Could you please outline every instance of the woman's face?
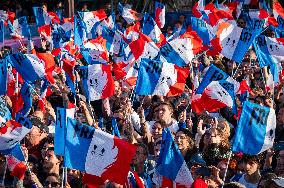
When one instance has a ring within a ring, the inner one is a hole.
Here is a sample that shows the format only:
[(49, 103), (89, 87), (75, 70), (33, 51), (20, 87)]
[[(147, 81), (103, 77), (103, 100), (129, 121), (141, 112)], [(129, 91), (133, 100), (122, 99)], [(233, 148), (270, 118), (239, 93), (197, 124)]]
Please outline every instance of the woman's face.
[(163, 128), (161, 124), (157, 122), (153, 125), (152, 129), (152, 133), (153, 137), (155, 140), (162, 136), (162, 132)]
[(215, 144), (219, 145), (221, 142), (221, 137), (216, 129), (212, 129), (210, 132), (211, 134), (210, 135), (210, 139), (209, 140), (210, 144)]
[(175, 138), (175, 142), (178, 146), (178, 147), (181, 151), (185, 151), (189, 148), (190, 144), (189, 141), (189, 137), (181, 131), (180, 131), (176, 133)]
[(52, 147), (53, 149), (54, 145), (54, 144), (46, 142), (42, 148), (41, 151), (42, 158), (45, 158), (46, 153), (48, 149)]

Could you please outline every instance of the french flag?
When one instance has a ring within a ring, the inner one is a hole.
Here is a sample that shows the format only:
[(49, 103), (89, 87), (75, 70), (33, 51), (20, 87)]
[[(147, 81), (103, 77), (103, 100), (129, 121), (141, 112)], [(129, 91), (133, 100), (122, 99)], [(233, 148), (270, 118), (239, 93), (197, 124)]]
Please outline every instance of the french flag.
[(55, 82), (55, 81), (52, 74), (56, 66), (56, 64), (54, 58), (52, 54), (48, 52), (44, 52), (46, 53), (38, 53), (36, 54), (39, 59), (44, 63), (45, 71), (47, 80), (52, 84), (56, 83)]
[(194, 17), (198, 18), (202, 18), (204, 13), (205, 8), (204, 10), (205, 3), (204, 0), (199, 0), (199, 1), (195, 3), (195, 4), (192, 8), (192, 13)]
[(139, 38), (140, 28), (140, 22), (136, 22), (136, 23), (132, 25), (127, 28), (126, 29), (124, 33), (125, 38), (129, 41), (131, 41), (129, 42), (135, 41)]
[(237, 113), (237, 108), (235, 100), (234, 84), (225, 80), (220, 80), (218, 81), (212, 81), (205, 89), (202, 94), (195, 94), (193, 98), (191, 103), (193, 111), (199, 114), (206, 110), (209, 112), (215, 112), (221, 108), (225, 107), (229, 107), (236, 115)]
[(215, 34), (211, 26), (201, 19), (195, 18), (196, 17), (191, 17), (191, 27), (193, 31), (195, 31), (202, 40), (204, 46), (207, 45), (209, 45), (211, 40), (214, 38)]
[(270, 68), (274, 78), (274, 81), (277, 82), (279, 81), (279, 74), (281, 71), (281, 67), (277, 65), (280, 64), (284, 59), (284, 43), (283, 39), (279, 38), (273, 38), (267, 37), (263, 35), (259, 35), (254, 42), (254, 45), (259, 63), (259, 64), (262, 69), (264, 66), (270, 66)]
[(76, 93), (76, 84), (75, 86), (76, 79), (75, 70), (76, 60), (71, 56), (66, 55), (62, 60), (63, 63), (62, 68), (64, 70), (66, 77), (66, 81), (68, 85), (73, 93)]
[(115, 18), (115, 13), (111, 13), (108, 18), (101, 21), (100, 23), (96, 28), (96, 32), (98, 36), (102, 35), (102, 31), (104, 27), (105, 29), (105, 27), (109, 29), (114, 30), (116, 29)]
[(11, 12), (9, 11), (7, 12), (3, 10), (0, 10), (0, 20), (1, 20), (3, 21), (5, 26), (9, 25), (8, 24), (8, 22), (9, 20), (12, 24), (13, 22), (16, 17), (16, 16), (15, 12)]
[(165, 24), (165, 5), (162, 3), (155, 1), (155, 21), (157, 24), (159, 28), (163, 28)]
[(278, 1), (274, 1), (273, 6), (273, 14), (275, 19), (279, 22), (278, 20), (281, 18), (284, 19), (284, 10), (280, 3)]
[(89, 100), (87, 101), (92, 101), (107, 98), (113, 95), (114, 93), (114, 81), (112, 76), (111, 67), (110, 65), (96, 64), (92, 64), (94, 65), (91, 65), (80, 67), (81, 68), (83, 77), (82, 78), (83, 86), (86, 98)]
[(91, 32), (93, 28), (97, 23), (98, 25), (100, 21), (106, 18), (107, 18), (107, 14), (105, 13), (104, 9), (99, 9), (101, 10), (86, 12), (79, 12), (79, 15), (83, 22), (86, 29), (87, 34), (88, 33), (92, 33)]
[(7, 166), (10, 172), (10, 175), (16, 177), (20, 180), (23, 180), (25, 176), (25, 173), (27, 169), (25, 162), (24, 162), (25, 160), (21, 147), (18, 143), (6, 156), (7, 162)]
[(80, 17), (76, 16), (74, 16), (74, 44), (78, 46), (83, 46), (83, 45), (87, 39), (87, 32), (83, 21)]
[(129, 143), (112, 135), (100, 130), (93, 127), (81, 124), (75, 120), (68, 118), (66, 132), (65, 153), (64, 157), (65, 161), (65, 166), (72, 169), (76, 169), (84, 172), (87, 174), (93, 175), (99, 177), (103, 179), (108, 179), (119, 184), (124, 185), (127, 181), (127, 176), (130, 169), (130, 164), (132, 161), (132, 159), (136, 153), (136, 147)]
[(0, 128), (0, 150), (6, 150), (13, 149), (27, 134), (31, 131), (32, 127), (32, 123), (26, 118), (20, 115), (19, 115), (17, 116), (16, 117), (16, 121), (14, 120), (10, 120), (5, 123), (5, 125)]
[(93, 39), (84, 44), (85, 49), (81, 50), (81, 53), (82, 55), (88, 63), (89, 64), (95, 64), (99, 63), (106, 64), (109, 62), (109, 52), (107, 49), (107, 41), (101, 36), (97, 37), (99, 38)]
[(156, 172), (161, 175), (170, 179), (179, 184), (189, 188), (192, 184), (194, 180), (193, 179), (190, 171), (187, 166), (185, 161), (180, 151), (177, 146), (174, 142), (171, 132), (169, 128), (165, 129), (163, 129), (162, 140), (163, 138), (163, 143), (161, 147), (161, 151), (158, 157), (156, 167)]
[(149, 59), (153, 59), (158, 55), (160, 50), (152, 40), (147, 36), (142, 33), (139, 33), (139, 37), (137, 40), (130, 43), (129, 46), (136, 60), (138, 60), (138, 63), (141, 59), (142, 58)]
[(33, 7), (33, 10), (35, 17), (37, 25), (38, 26), (48, 25), (52, 24), (52, 20), (48, 13), (45, 11), (44, 11), (42, 7)]
[(3, 113), (1, 117), (0, 115), (0, 123), (3, 124), (4, 124), (8, 121), (12, 119), (12, 116), (10, 111), (6, 105), (6, 101), (1, 98), (3, 97), (0, 97), (0, 106), (2, 110), (3, 108)]
[(213, 51), (217, 54), (220, 53), (229, 59), (233, 60), (239, 63), (241, 62), (245, 54), (255, 38), (256, 37), (261, 33), (262, 29), (255, 29), (255, 30), (244, 28), (244, 29), (229, 23), (225, 22), (226, 23), (221, 23), (218, 29), (217, 34), (217, 39), (215, 44), (213, 39), (211, 42), (214, 47)]
[(152, 39), (157, 45), (159, 47), (164, 40), (165, 42), (165, 38), (160, 29), (152, 17), (147, 13), (145, 13), (144, 16), (143, 22), (142, 33), (143, 33)]
[(36, 81), (37, 80), (45, 78), (45, 70), (44, 65), (38, 57), (34, 54), (23, 54), (20, 52), (18, 53), (9, 55), (7, 60), (11, 63), (13, 67), (15, 67), (18, 72), (20, 73), (24, 80), (30, 83), (32, 83)]
[(17, 19), (12, 23), (9, 21), (8, 20), (8, 24), (10, 32), (11, 37), (19, 40), (23, 39), (25, 37), (30, 37), (30, 32), (29, 27), (27, 22), (27, 18), (25, 16)]
[(168, 42), (160, 48), (160, 50), (162, 57), (166, 59), (167, 61), (175, 64), (182, 67), (188, 65), (197, 53), (198, 53), (202, 46), (202, 41), (196, 33), (197, 32), (188, 31), (190, 32), (186, 32), (178, 38), (172, 40)]
[(122, 42), (122, 37), (117, 31), (106, 28), (105, 27), (102, 31), (102, 35), (106, 40), (106, 47), (109, 52), (113, 54), (119, 54), (120, 50), (121, 40)]
[(184, 90), (186, 78), (187, 78), (189, 73), (189, 69), (185, 68), (178, 67), (178, 66), (167, 62), (163, 62), (159, 60), (142, 59), (140, 64), (138, 76), (136, 86), (136, 93), (139, 95), (148, 95), (171, 96), (176, 96), (181, 94)]
[(0, 62), (0, 71), (1, 69), (0, 73), (1, 77), (0, 75), (0, 96), (5, 95), (7, 92), (8, 75), (8, 68), (7, 61), (5, 59), (1, 59)]
[(51, 42), (52, 40), (52, 32), (51, 25), (44, 25), (40, 27), (38, 27), (38, 31), (41, 37), (46, 39), (47, 41)]
[(135, 11), (131, 9), (124, 6), (119, 2), (118, 5), (118, 10), (120, 14), (125, 20), (128, 24), (130, 24), (134, 22), (139, 20), (138, 16), (137, 18), (138, 13)]

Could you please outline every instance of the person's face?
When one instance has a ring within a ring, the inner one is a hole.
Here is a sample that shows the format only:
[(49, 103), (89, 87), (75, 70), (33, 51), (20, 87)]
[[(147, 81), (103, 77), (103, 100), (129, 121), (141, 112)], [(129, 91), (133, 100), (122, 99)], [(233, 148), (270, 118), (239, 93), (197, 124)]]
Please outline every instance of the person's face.
[(189, 137), (181, 131), (179, 131), (178, 133), (177, 131), (175, 138), (175, 142), (180, 150), (182, 151), (186, 151), (190, 146), (189, 139)]
[(282, 125), (283, 123), (284, 125), (284, 108), (282, 108), (278, 111), (277, 120), (278, 124)]
[(46, 142), (42, 148), (41, 151), (42, 158), (44, 159), (46, 155), (46, 153), (48, 150), (49, 149), (54, 147), (54, 144)]
[(275, 170), (278, 175), (284, 174), (284, 150), (281, 150), (278, 155), (277, 158), (277, 163), (276, 168)]
[(154, 153), (155, 157), (159, 156), (161, 148), (161, 144), (160, 143), (156, 143), (158, 144), (155, 144), (154, 149)]
[(43, 167), (44, 171), (49, 172), (55, 165), (59, 165), (60, 163), (59, 159), (58, 159), (54, 153), (54, 151), (52, 150), (48, 150), (47, 152), (46, 150), (46, 154), (43, 162)]
[(144, 163), (147, 158), (146, 152), (144, 148), (140, 146), (138, 146), (136, 152), (136, 154), (132, 161), (134, 165), (144, 165)]
[(47, 11), (47, 6), (45, 5), (43, 5), (42, 8), (46, 13)]
[(258, 169), (258, 164), (254, 161), (250, 161), (246, 162), (245, 168), (245, 172), (247, 175), (251, 175), (257, 171)]
[(209, 141), (210, 144), (215, 144), (219, 145), (221, 142), (221, 137), (216, 129), (212, 129), (210, 132), (210, 136)]
[(114, 84), (115, 96), (119, 97), (121, 94), (121, 89), (120, 85), (118, 81), (115, 81)]
[(73, 179), (81, 178), (80, 177), (80, 171), (71, 169), (69, 169), (67, 174), (68, 182), (69, 182)]
[(169, 121), (167, 120), (171, 119), (172, 115), (172, 113), (168, 106), (166, 105), (160, 105), (158, 108), (158, 119), (164, 121)]
[(32, 145), (36, 145), (40, 142), (41, 138), (39, 137), (41, 137), (41, 133), (39, 128), (37, 126), (33, 126), (31, 130), (27, 135), (26, 138), (27, 138), (27, 142)]
[(246, 22), (242, 19), (240, 19), (236, 22), (238, 23), (238, 27), (245, 28), (246, 26)]
[(152, 134), (154, 139), (156, 139), (162, 136), (162, 132), (163, 128), (161, 124), (159, 123), (155, 123), (152, 128)]
[(181, 24), (180, 23), (176, 23), (175, 26), (177, 29), (181, 28)]
[(56, 177), (52, 176), (48, 176), (45, 181), (44, 186), (46, 188), (59, 188), (60, 187), (60, 183), (57, 179)]

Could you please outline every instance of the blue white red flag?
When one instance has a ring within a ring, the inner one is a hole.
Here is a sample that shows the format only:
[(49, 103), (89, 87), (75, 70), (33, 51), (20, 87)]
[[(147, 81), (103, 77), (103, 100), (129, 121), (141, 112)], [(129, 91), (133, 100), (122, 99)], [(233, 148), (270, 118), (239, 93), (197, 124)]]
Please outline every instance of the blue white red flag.
[(8, 76), (7, 67), (7, 63), (6, 59), (1, 59), (0, 62), (0, 96), (5, 95), (7, 92), (7, 88)]
[(280, 3), (278, 1), (274, 1), (273, 6), (273, 11), (274, 19), (275, 17), (278, 22), (279, 19), (280, 18), (284, 19), (284, 10)]
[(107, 18), (107, 16), (104, 10), (105, 9), (101, 9), (96, 11), (82, 12), (78, 12), (79, 15), (81, 20), (82, 20), (87, 33), (91, 33), (94, 26), (99, 24), (103, 19)]
[(80, 124), (74, 120), (68, 118), (67, 127), (65, 147), (65, 166), (72, 169), (76, 169), (87, 173), (88, 174), (93, 175), (124, 185), (127, 180), (127, 176), (130, 169), (130, 164), (132, 161), (132, 159), (136, 153), (136, 147), (133, 145), (125, 141), (105, 132), (90, 126)]
[(185, 68), (178, 67), (178, 66), (167, 62), (163, 62), (159, 60), (142, 59), (140, 63), (139, 71), (136, 86), (136, 93), (140, 95), (150, 95), (169, 96), (173, 96), (180, 95), (184, 90), (186, 79), (189, 73), (189, 69)]
[(49, 25), (52, 24), (52, 21), (48, 13), (49, 12), (44, 11), (42, 7), (33, 7), (33, 10), (35, 17), (36, 22), (38, 27), (45, 25)]
[(9, 20), (8, 23), (11, 37), (16, 38), (14, 39), (19, 39), (19, 40), (25, 37), (29, 38), (31, 36), (29, 26), (26, 17), (21, 17), (17, 19), (12, 23)]
[(163, 129), (163, 132), (162, 137), (163, 141), (158, 159), (157, 158), (156, 170), (159, 174), (172, 180), (177, 183), (186, 187), (190, 187), (194, 180), (193, 179), (191, 175), (191, 173), (187, 166), (183, 156), (177, 146), (174, 142), (171, 132), (169, 128), (165, 129)]
[(138, 63), (141, 59), (142, 58), (149, 59), (153, 59), (158, 55), (160, 50), (152, 40), (147, 36), (141, 33), (139, 33), (139, 38), (136, 40), (130, 43), (129, 46), (136, 60), (138, 60)]
[(195, 31), (202, 40), (203, 41), (203, 45), (209, 45), (211, 40), (213, 39), (215, 35), (211, 26), (206, 23), (206, 22), (201, 19), (195, 18), (196, 17), (191, 17), (191, 27), (193, 31)]
[(83, 46), (84, 43), (87, 39), (87, 32), (85, 28), (84, 23), (78, 16), (74, 16), (74, 44), (78, 46)]
[(131, 42), (137, 40), (139, 38), (140, 28), (140, 22), (136, 22), (136, 23), (132, 25), (127, 28), (126, 29), (124, 33), (125, 38), (129, 41)]
[(84, 92), (86, 97), (88, 101), (92, 101), (107, 98), (113, 95), (114, 93), (114, 81), (112, 76), (111, 67), (110, 65), (97, 64), (93, 64), (93, 65), (84, 66), (80, 68), (82, 72), (82, 80)]
[(32, 99), (33, 101), (32, 94), (32, 90), (30, 86), (25, 82), (24, 82), (21, 87), (20, 94), (21, 99), (18, 99), (23, 101), (23, 106), (18, 113), (26, 117), (29, 113), (32, 107)]
[(76, 61), (72, 56), (68, 55), (66, 55), (62, 60), (63, 64), (62, 68), (64, 71), (66, 76), (66, 80), (67, 84), (73, 93), (76, 93), (76, 80), (75, 69)]
[(163, 3), (155, 1), (155, 21), (157, 24), (159, 28), (163, 28), (165, 24), (165, 5)]
[(25, 176), (26, 169), (27, 169), (26, 165), (24, 161), (25, 161), (24, 155), (22, 151), (21, 147), (18, 143), (6, 156), (7, 162), (7, 166), (10, 172), (10, 176), (11, 175), (18, 178), (19, 180), (23, 180)]
[(235, 91), (234, 84), (225, 80), (220, 80), (218, 81), (212, 81), (205, 89), (202, 94), (198, 94), (193, 97), (191, 105), (194, 112), (198, 113), (196, 114), (201, 114), (202, 112), (207, 110), (209, 112), (215, 112), (221, 108), (228, 107), (231, 109), (234, 114), (237, 114), (237, 108), (235, 100)]
[(235, 136), (233, 143), (232, 150), (235, 152), (241, 152), (246, 154), (255, 155), (263, 152), (268, 149), (273, 147), (274, 140), (275, 136), (276, 122), (276, 117), (274, 109), (247, 101), (246, 100), (243, 104), (242, 112), (239, 120)]
[(4, 99), (3, 100), (1, 96), (0, 98), (0, 110), (2, 113), (0, 115), (0, 123), (1, 125), (6, 123), (7, 121), (12, 119), (12, 116), (10, 111), (6, 105), (6, 103)]
[(144, 16), (142, 29), (142, 33), (146, 35), (152, 39), (155, 43), (159, 43), (156, 45), (158, 46), (163, 42), (161, 41), (165, 41), (165, 38), (160, 29), (154, 20), (148, 13), (144, 13)]
[(224, 22), (226, 23), (221, 23), (219, 27), (217, 32), (217, 36), (219, 40), (219, 44), (215, 46), (213, 46), (217, 49), (217, 53), (219, 52), (226, 57), (239, 63), (241, 62), (245, 54), (255, 38), (256, 37), (261, 33), (262, 29), (255, 29), (241, 28), (232, 24), (228, 23)]
[(56, 110), (56, 122), (55, 126), (54, 145), (54, 152), (57, 156), (58, 155), (64, 156), (65, 140), (66, 131), (67, 127), (67, 118), (75, 119), (75, 108), (59, 108), (59, 106)]
[(137, 12), (131, 9), (124, 6), (119, 2), (118, 5), (118, 10), (120, 14), (125, 20), (128, 24), (130, 24), (134, 22), (139, 20), (138, 15), (137, 17), (138, 13)]
[[(193, 38), (185, 37), (180, 36), (182, 37), (178, 38), (177, 38), (168, 42), (160, 48), (160, 50), (162, 57), (166, 59), (169, 62), (177, 65), (182, 67), (188, 65), (194, 57), (194, 56), (198, 51), (194, 50), (199, 47), (202, 46), (202, 40), (194, 40)], [(199, 38), (198, 35), (197, 38)]]
[(9, 150), (14, 148), (26, 135), (30, 132), (32, 127), (32, 123), (26, 118), (20, 115), (19, 114), (17, 118), (16, 116), (16, 121), (14, 120), (10, 120), (5, 123), (5, 125), (0, 128), (0, 150)]
[(16, 69), (21, 75), (24, 80), (29, 83), (32, 83), (37, 80), (42, 79), (45, 77), (45, 69), (43, 64), (39, 58), (34, 54), (24, 54), (20, 52), (18, 53), (9, 55), (7, 58), (8, 62), (12, 64), (12, 66), (16, 68)]
[(102, 31), (102, 35), (106, 40), (106, 47), (109, 52), (113, 54), (119, 54), (120, 50), (120, 47), (122, 39), (123, 39), (121, 35), (115, 30), (110, 29), (105, 27)]
[(279, 74), (282, 70), (279, 65), (284, 59), (284, 44), (282, 39), (277, 38), (273, 38), (267, 37), (263, 35), (261, 35), (255, 39), (254, 44), (254, 45), (259, 63), (259, 64), (262, 69), (264, 66), (270, 66), (270, 68), (274, 78), (274, 81), (277, 82), (279, 81)]
[(97, 37), (99, 38), (93, 39), (84, 44), (85, 49), (81, 50), (81, 53), (85, 60), (86, 60), (88, 64), (107, 64), (109, 61), (109, 52), (107, 48), (107, 41), (101, 36)]

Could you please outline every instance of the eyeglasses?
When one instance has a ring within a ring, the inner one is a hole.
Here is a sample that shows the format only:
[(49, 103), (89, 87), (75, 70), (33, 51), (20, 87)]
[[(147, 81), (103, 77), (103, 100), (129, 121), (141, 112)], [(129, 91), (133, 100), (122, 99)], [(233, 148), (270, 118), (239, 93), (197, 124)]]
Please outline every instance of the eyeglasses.
[(45, 181), (45, 186), (51, 185), (52, 187), (56, 187), (60, 185), (60, 183), (59, 182), (55, 182)]

